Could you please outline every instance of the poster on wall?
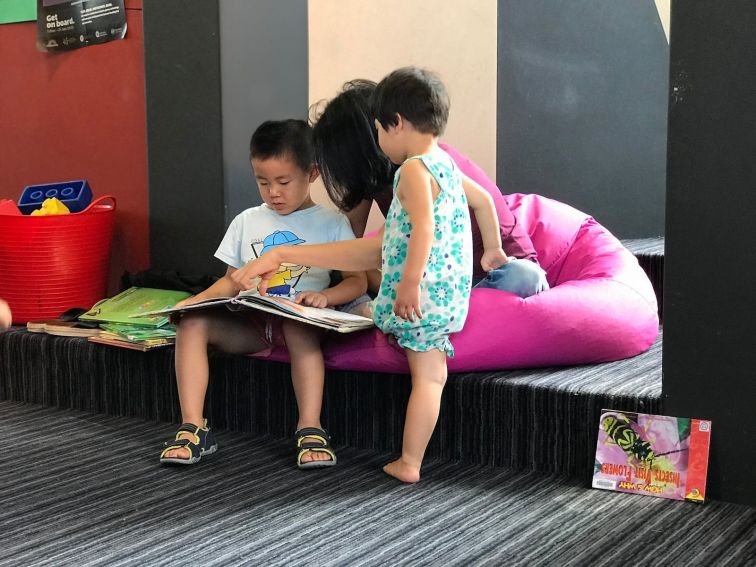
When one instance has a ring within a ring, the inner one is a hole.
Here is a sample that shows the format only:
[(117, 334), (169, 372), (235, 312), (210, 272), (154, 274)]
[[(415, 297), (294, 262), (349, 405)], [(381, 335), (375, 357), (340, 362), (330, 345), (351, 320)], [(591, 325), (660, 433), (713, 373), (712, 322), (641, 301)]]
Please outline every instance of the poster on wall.
[(39, 50), (51, 52), (74, 49), (125, 38), (127, 26), (124, 0), (37, 0), (37, 46)]
[(37, 0), (0, 0), (0, 24), (23, 22), (36, 20), (36, 4)]

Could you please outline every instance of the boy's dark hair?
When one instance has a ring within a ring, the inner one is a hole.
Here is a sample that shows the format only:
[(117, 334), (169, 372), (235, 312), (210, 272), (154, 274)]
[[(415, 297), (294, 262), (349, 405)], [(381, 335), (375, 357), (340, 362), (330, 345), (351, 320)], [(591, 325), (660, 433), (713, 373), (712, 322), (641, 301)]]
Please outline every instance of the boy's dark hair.
[[(349, 211), (364, 200), (372, 200), (376, 194), (384, 191), (390, 186), (396, 168), (379, 148), (370, 101), (377, 83), (367, 80), (357, 79), (345, 83), (340, 93), (327, 104), (319, 116), (312, 116), (315, 157), (326, 190), (330, 198), (341, 211)], [(311, 107), (311, 114), (316, 114), (322, 102)]]
[(393, 71), (378, 83), (372, 98), (372, 108), (375, 117), (385, 129), (397, 124), (397, 114), (409, 121), (419, 132), (440, 136), (444, 131), (448, 118), (450, 102), (446, 89), (438, 76), (430, 71), (414, 67), (405, 67)]
[(250, 142), (250, 159), (266, 159), (287, 157), (296, 163), (302, 171), (308, 172), (314, 163), (314, 154), (311, 128), (305, 121), (296, 119), (289, 119), (277, 121), (267, 121), (261, 124), (252, 135)]

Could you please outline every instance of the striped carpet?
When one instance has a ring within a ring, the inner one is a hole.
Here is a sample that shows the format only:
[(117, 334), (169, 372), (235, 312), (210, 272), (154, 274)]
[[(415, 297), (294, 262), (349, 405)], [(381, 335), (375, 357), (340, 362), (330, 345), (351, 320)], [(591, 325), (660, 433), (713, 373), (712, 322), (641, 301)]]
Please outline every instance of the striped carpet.
[(582, 482), (493, 468), (429, 462), (419, 485), (402, 486), (379, 471), (388, 456), (354, 449), (341, 449), (337, 468), (302, 473), (293, 467), (293, 451), (285, 443), (238, 433), (219, 432), (220, 453), (192, 468), (163, 468), (155, 462), (160, 444), (174, 429), (169, 425), (0, 401), (0, 511), (0, 565), (109, 566), (144, 565), (496, 565), (558, 566), (614, 565), (753, 565), (756, 560), (756, 509), (718, 502), (699, 505), (587, 489)]
[[(445, 391), (439, 423), (428, 448), (429, 457), (551, 473), (587, 480), (592, 469), (599, 416), (602, 408), (661, 414), (661, 336), (648, 352), (630, 359), (609, 363), (561, 368), (547, 368), (450, 375)], [(0, 335), (0, 400), (18, 401), (152, 421), (179, 422), (172, 349), (144, 353), (91, 344), (81, 339), (33, 334), (16, 328)], [(296, 406), (287, 365), (257, 361), (246, 357), (212, 353), (211, 378), (206, 414), (215, 428), (280, 438), (291, 436), (296, 426)], [(410, 382), (406, 375), (339, 371), (327, 372), (323, 422), (338, 444), (380, 452), (399, 451)]]

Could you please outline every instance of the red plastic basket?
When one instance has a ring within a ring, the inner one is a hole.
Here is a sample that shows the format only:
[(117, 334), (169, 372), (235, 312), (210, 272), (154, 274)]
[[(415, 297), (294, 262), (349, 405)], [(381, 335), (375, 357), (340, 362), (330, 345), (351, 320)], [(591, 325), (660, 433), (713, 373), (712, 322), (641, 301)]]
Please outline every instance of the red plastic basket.
[(36, 216), (0, 214), (0, 297), (8, 302), (12, 311), (14, 323), (19, 324), (35, 320), (54, 318), (71, 307), (90, 307), (106, 296), (110, 254), (117, 199), (109, 195), (96, 199), (82, 212), (62, 215)]

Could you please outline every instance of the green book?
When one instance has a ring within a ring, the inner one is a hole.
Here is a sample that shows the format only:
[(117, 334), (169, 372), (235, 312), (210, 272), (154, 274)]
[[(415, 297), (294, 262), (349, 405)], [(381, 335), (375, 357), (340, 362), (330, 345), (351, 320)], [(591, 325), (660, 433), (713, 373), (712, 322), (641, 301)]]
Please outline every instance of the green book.
[(93, 321), (108, 323), (123, 323), (148, 327), (161, 327), (169, 322), (169, 315), (150, 315), (139, 318), (139, 314), (165, 309), (173, 306), (178, 302), (192, 295), (181, 291), (149, 288), (133, 287), (113, 297), (102, 300), (96, 304), (87, 312), (79, 317), (80, 320)]

